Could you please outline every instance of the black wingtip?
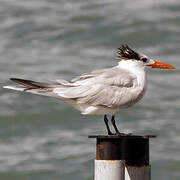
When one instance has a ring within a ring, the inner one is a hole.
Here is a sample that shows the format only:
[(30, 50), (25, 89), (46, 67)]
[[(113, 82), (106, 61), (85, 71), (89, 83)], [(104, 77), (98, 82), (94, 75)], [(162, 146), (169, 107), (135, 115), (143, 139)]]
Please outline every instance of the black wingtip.
[(38, 82), (30, 80), (15, 78), (10, 78), (11, 81), (12, 79), (12, 81), (22, 85), (29, 88), (44, 88), (51, 87), (51, 84)]
[(21, 84), (27, 87), (32, 87), (30, 88), (34, 87), (33, 88), (35, 87), (38, 88), (42, 87), (40, 85), (36, 85), (39, 83), (29, 80), (28, 80), (17, 78), (10, 78), (10, 80), (19, 84)]
[(10, 80), (18, 83), (21, 82), (31, 82), (28, 80), (26, 80), (18, 78), (10, 78)]
[(16, 78), (10, 78), (11, 81), (21, 80), (20, 79)]

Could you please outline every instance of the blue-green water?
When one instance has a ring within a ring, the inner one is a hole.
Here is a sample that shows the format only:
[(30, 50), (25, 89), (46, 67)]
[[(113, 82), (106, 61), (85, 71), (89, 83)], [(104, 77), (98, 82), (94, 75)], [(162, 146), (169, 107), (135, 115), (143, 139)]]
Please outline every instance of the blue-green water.
[[(180, 63), (180, 0), (172, 0), (146, 1), (140, 0), (135, 2), (128, 0), (124, 1), (114, 0), (75, 0), (33, 0), (29, 1), (19, 0), (7, 0), (0, 2), (0, 75), (1, 85), (11, 84), (7, 78), (16, 77), (43, 81), (61, 78), (70, 79), (80, 74), (94, 69), (108, 67), (116, 65), (117, 61), (115, 56), (116, 50), (121, 44), (125, 43), (150, 56), (171, 64), (177, 67), (176, 71), (158, 70), (149, 71), (148, 82), (148, 91), (144, 99), (133, 108), (119, 112), (117, 116), (117, 122), (122, 131), (140, 133), (151, 133), (159, 135), (157, 139), (152, 140), (151, 149), (152, 179), (167, 180), (180, 180), (180, 73), (179, 69)], [(102, 116), (84, 116), (64, 103), (56, 99), (7, 90), (0, 88), (0, 179), (7, 180), (57, 180), (61, 179), (70, 180), (88, 180), (93, 179), (93, 160), (95, 156), (95, 142), (86, 137), (90, 134), (99, 134), (106, 133)]]

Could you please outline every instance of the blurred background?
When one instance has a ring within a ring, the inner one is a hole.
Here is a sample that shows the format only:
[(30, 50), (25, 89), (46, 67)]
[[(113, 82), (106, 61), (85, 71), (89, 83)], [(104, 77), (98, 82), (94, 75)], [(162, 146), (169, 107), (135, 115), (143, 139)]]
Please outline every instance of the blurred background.
[[(29, 1), (19, 0), (0, 1), (0, 86), (11, 84), (9, 77), (15, 77), (43, 81), (58, 79), (64, 79), (68, 80), (82, 73), (99, 68), (111, 67), (117, 64), (116, 52), (118, 47), (123, 44), (127, 44), (141, 52), (177, 67), (176, 71), (162, 70), (152, 70), (148, 75), (148, 90), (145, 98), (131, 109), (120, 111), (117, 116), (117, 123), (122, 132), (128, 132), (152, 134), (157, 134), (158, 138), (151, 140), (151, 150), (152, 179), (167, 180), (178, 180), (180, 176), (180, 122), (179, 118), (180, 112), (180, 73), (179, 69), (180, 63), (179, 57), (180, 53), (180, 0), (170, 0), (149, 1), (139, 0), (135, 2), (128, 0), (75, 0), (33, 0)], [(93, 179), (93, 160), (95, 156), (95, 141), (87, 137), (91, 134), (106, 134), (102, 116), (84, 116), (61, 101), (56, 99), (23, 93), (0, 88), (0, 179), (9, 180), (57, 180), (61, 179), (70, 180), (88, 180)]]

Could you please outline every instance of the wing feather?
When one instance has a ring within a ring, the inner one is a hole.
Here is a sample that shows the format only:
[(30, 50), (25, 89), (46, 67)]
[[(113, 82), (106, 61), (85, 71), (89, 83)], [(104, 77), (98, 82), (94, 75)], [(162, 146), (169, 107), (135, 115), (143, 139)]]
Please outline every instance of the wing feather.
[(94, 91), (88, 92), (88, 95), (83, 97), (79, 97), (77, 101), (77, 103), (82, 104), (90, 104), (94, 106), (103, 106), (115, 108), (120, 107), (122, 105), (126, 104), (126, 99), (128, 99), (123, 97), (125, 97), (127, 88), (123, 88), (108, 86), (101, 86), (98, 91)]
[(95, 106), (105, 106), (115, 108), (125, 103), (127, 98), (125, 98), (127, 90), (133, 86), (133, 84), (135, 77), (127, 71), (114, 67), (116, 68), (111, 68), (98, 70), (91, 72), (92, 73), (82, 75), (72, 80), (73, 84), (77, 86), (76, 87), (66, 88), (56, 88), (53, 92), (58, 94), (60, 96), (66, 98), (71, 98), (76, 100), (78, 104), (89, 104)]

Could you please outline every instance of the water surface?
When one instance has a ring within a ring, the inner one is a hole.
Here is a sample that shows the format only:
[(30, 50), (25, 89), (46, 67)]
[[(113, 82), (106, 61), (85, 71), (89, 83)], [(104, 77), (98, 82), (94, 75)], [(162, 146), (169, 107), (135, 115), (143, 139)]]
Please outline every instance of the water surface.
[[(28, 1), (16, 0), (1, 1), (0, 12), (0, 19), (1, 23), (0, 30), (0, 79), (1, 85), (10, 84), (9, 77), (16, 77), (42, 81), (58, 79), (70, 79), (82, 73), (98, 68), (110, 67), (117, 64), (116, 51), (121, 44), (128, 44), (139, 51), (145, 53), (151, 57), (167, 62), (177, 67), (176, 71), (158, 70), (149, 71), (148, 82), (148, 91), (144, 99), (131, 109), (120, 111), (117, 116), (117, 122), (122, 131), (140, 133), (151, 133), (159, 135), (157, 139), (152, 140), (151, 149), (152, 179), (167, 180), (178, 180), (180, 175), (180, 123), (179, 119), (180, 107), (180, 95), (179, 91), (180, 85), (179, 57), (180, 37), (180, 2), (176, 0), (145, 1), (141, 0), (134, 2), (130, 1), (106, 0), (92, 1), (82, 0), (34, 0)], [(7, 90), (0, 88), (0, 179), (12, 180), (54, 180), (58, 179), (75, 180), (88, 180), (93, 179), (93, 160), (95, 156), (95, 142), (87, 138), (89, 134), (99, 134), (106, 133), (102, 116), (84, 116), (64, 103), (56, 99)]]

